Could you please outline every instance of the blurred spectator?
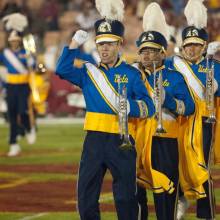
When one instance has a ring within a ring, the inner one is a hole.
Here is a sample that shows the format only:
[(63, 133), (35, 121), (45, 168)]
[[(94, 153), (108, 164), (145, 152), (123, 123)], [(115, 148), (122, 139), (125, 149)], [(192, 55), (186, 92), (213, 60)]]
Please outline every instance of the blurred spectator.
[(211, 11), (215, 12), (219, 12), (220, 10), (220, 1), (218, 0), (209, 0), (208, 2), (208, 6)]
[(76, 17), (76, 21), (82, 29), (83, 29), (87, 31), (92, 30), (95, 22), (98, 18), (99, 17), (98, 14), (91, 1), (85, 1), (84, 6), (82, 9), (82, 10), (78, 16)]
[(5, 4), (1, 7), (3, 7), (0, 14), (0, 17), (3, 17), (9, 14), (17, 12), (22, 12), (22, 6), (18, 4), (18, 1), (14, 0), (7, 0), (9, 1), (5, 1)]
[(43, 2), (45, 3), (42, 6), (40, 15), (42, 16), (45, 22), (44, 24), (47, 26), (47, 30), (58, 30), (58, 22), (59, 6), (57, 0), (48, 0)]
[(184, 4), (184, 0), (171, 0), (172, 7), (174, 11), (175, 14), (177, 15), (181, 14), (185, 5)]

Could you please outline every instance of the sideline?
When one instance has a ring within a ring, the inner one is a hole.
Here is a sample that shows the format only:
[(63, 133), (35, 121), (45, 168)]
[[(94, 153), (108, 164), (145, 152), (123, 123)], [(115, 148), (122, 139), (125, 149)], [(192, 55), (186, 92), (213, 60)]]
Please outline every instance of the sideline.
[(27, 216), (23, 218), (17, 219), (20, 220), (28, 220), (35, 219), (42, 216), (48, 215), (48, 213), (40, 213), (35, 215), (29, 216)]

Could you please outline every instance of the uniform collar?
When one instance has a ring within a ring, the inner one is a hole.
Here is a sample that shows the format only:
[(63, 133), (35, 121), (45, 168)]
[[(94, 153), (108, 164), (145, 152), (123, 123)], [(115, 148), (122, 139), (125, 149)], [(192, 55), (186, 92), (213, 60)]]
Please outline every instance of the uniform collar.
[[(123, 61), (124, 60), (120, 57), (119, 56), (116, 62), (113, 66), (114, 67), (118, 67)], [(108, 65), (101, 62), (100, 61), (99, 67), (103, 67), (104, 69), (109, 70), (109, 66)]]
[[(143, 67), (142, 66), (142, 71), (143, 69), (144, 73), (150, 76), (152, 73), (151, 71)], [(155, 69), (155, 72), (157, 72), (164, 69), (165, 67), (165, 65), (163, 65)]]
[(185, 61), (190, 65), (197, 65), (201, 63), (205, 58), (203, 55), (199, 60), (194, 63), (191, 62), (187, 60)]

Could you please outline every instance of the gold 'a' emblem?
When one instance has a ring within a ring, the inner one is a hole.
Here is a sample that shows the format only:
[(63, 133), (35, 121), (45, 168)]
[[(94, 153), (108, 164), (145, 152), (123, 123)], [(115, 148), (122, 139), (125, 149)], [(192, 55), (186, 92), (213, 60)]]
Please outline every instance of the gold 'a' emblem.
[(195, 37), (199, 36), (198, 30), (194, 29), (192, 29), (188, 31), (186, 35), (186, 37)]
[(100, 32), (111, 32), (112, 30), (111, 25), (109, 23), (105, 21), (106, 22), (103, 22), (99, 25), (98, 30)]
[(154, 40), (154, 35), (152, 33), (148, 33), (147, 37), (146, 35), (147, 40), (151, 41)]
[(151, 33), (147, 33), (147, 35), (143, 36), (141, 40), (141, 42), (147, 41), (151, 41), (154, 40), (154, 35)]

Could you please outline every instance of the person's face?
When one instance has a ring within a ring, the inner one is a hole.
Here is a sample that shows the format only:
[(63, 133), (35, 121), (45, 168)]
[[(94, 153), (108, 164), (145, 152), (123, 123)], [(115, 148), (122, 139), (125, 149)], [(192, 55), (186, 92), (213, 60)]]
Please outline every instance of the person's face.
[(162, 61), (165, 57), (164, 53), (162, 53), (162, 51), (158, 49), (152, 48), (143, 48), (139, 53), (140, 57), (140, 61), (143, 66), (148, 69), (152, 69), (154, 64), (155, 64), (155, 67), (158, 67), (162, 65)]
[(204, 45), (192, 43), (193, 44), (188, 44), (184, 46), (182, 52), (185, 59), (189, 61), (194, 63), (195, 62), (199, 60), (202, 56), (204, 51), (204, 47), (206, 47)]
[(21, 42), (20, 40), (11, 40), (13, 41), (9, 41), (9, 45), (12, 50), (16, 50), (20, 48)]
[(117, 42), (119, 41), (115, 42), (103, 42), (96, 44), (98, 53), (100, 57), (102, 63), (109, 65), (114, 65), (118, 57), (119, 52), (121, 47), (121, 42)]

